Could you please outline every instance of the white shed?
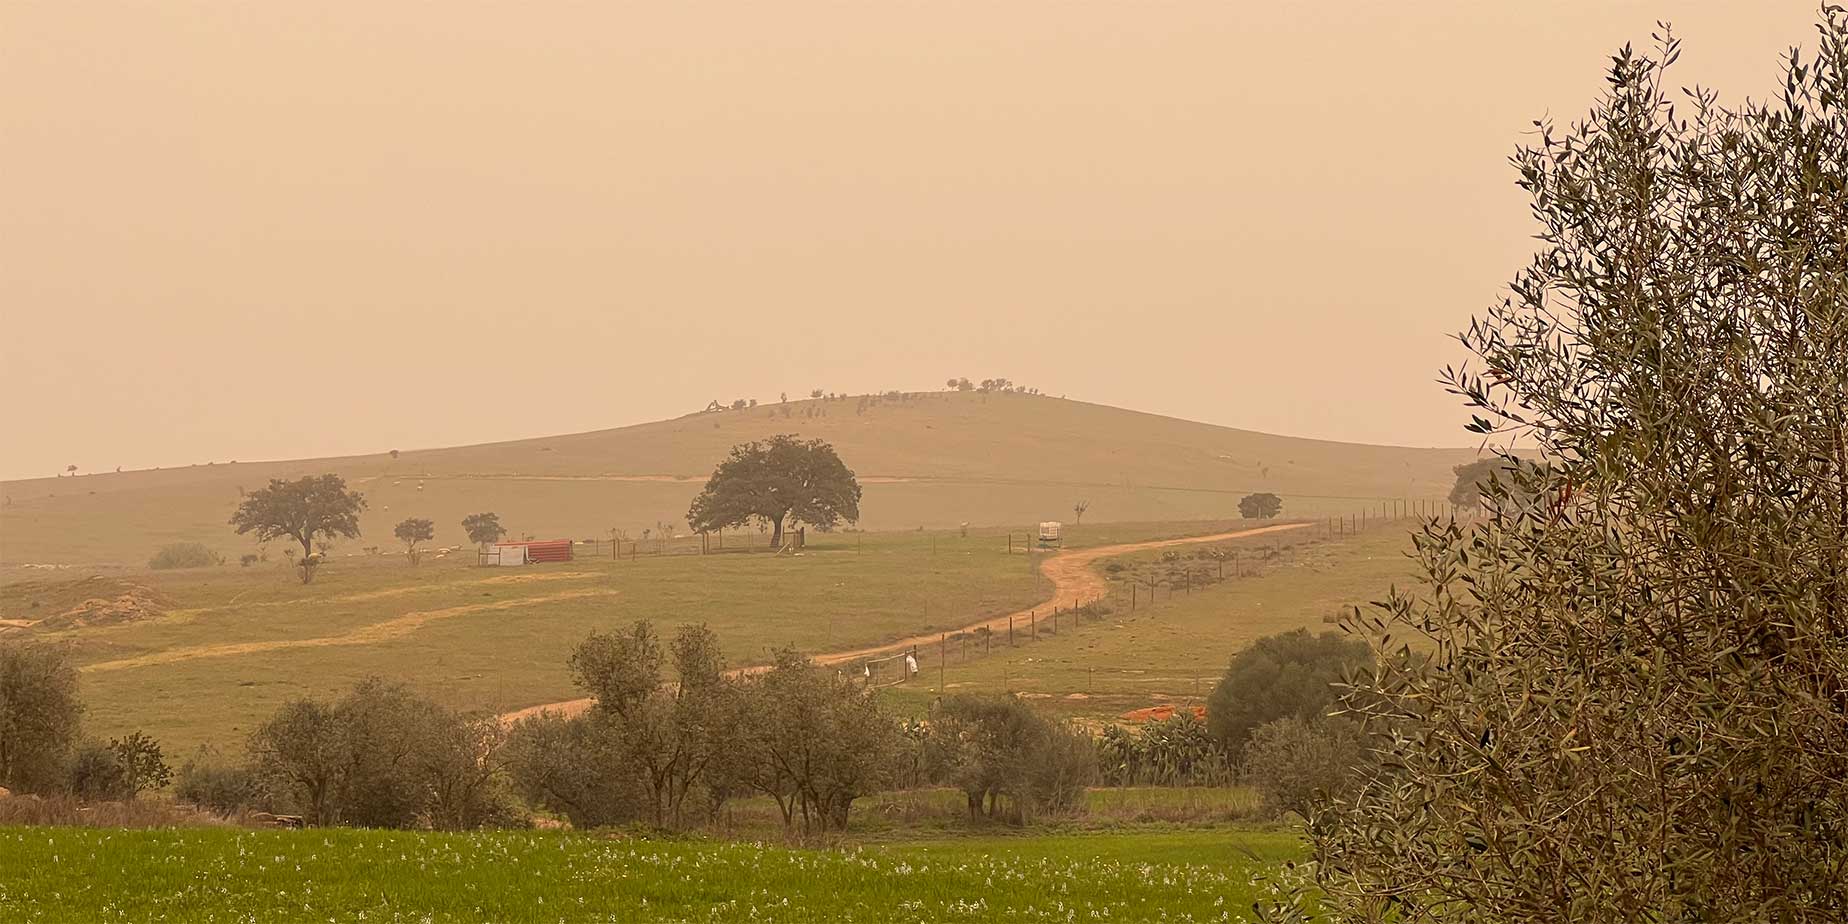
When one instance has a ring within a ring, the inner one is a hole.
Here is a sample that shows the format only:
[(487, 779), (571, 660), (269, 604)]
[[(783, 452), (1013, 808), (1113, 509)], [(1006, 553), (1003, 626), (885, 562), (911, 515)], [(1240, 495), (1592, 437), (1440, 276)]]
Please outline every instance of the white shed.
[(527, 561), (527, 547), (523, 544), (513, 544), (511, 545), (496, 545), (497, 563), (502, 566), (510, 566), (525, 565)]
[(1056, 521), (1044, 521), (1039, 524), (1039, 541), (1044, 542), (1059, 542), (1062, 523)]

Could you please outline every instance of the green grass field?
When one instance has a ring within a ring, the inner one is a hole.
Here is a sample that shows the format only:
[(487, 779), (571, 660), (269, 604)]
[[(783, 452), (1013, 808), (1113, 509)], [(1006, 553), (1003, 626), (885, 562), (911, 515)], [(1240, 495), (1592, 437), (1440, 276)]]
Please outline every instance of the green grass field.
[[(734, 664), (760, 663), (775, 645), (822, 653), (946, 629), (1031, 605), (1050, 591), (1024, 555), (1007, 553), (1006, 530), (972, 530), (966, 538), (955, 532), (819, 535), (801, 557), (760, 554), (642, 556), (639, 560), (587, 560), (517, 569), (475, 568), (471, 554), (410, 567), (399, 557), (335, 558), (310, 585), (301, 585), (282, 562), (176, 571), (104, 572), (94, 583), (65, 575), (0, 584), (0, 618), (39, 618), (102, 586), (144, 586), (165, 609), (156, 616), (117, 624), (51, 629), (0, 629), (0, 637), (26, 637), (68, 644), (81, 668), (86, 733), (105, 737), (143, 729), (182, 757), (201, 743), (235, 751), (259, 720), (291, 697), (331, 695), (372, 674), (402, 681), (455, 708), (500, 712), (578, 696), (565, 669), (568, 653), (585, 635), (646, 617), (668, 632), (681, 623), (706, 622), (719, 633)], [(1215, 616), (1205, 591), (1150, 610), (1148, 630), (1169, 633), (1161, 647), (1126, 613), (1033, 648), (963, 663), (964, 646), (949, 673), (954, 684), (1001, 687), (1003, 675), (1023, 679), (1013, 687), (1030, 692), (1082, 692), (1069, 675), (1030, 679), (1051, 664), (1080, 657), (1095, 665), (1179, 670), (1221, 660), (1236, 643), (1322, 607), (1320, 602), (1250, 607), (1257, 619)], [(1073, 547), (1218, 532), (1248, 524), (1214, 521), (1192, 523), (1088, 524), (1067, 533)], [(1303, 570), (1307, 582), (1281, 581), (1265, 592), (1280, 601), (1319, 594), (1327, 578)], [(1362, 568), (1337, 580), (1364, 583), (1373, 573)], [(893, 691), (901, 702), (917, 694), (915, 684)], [(1185, 634), (1198, 630), (1200, 645), (1188, 645)]]
[[(1118, 559), (1130, 567), (1119, 573), (1108, 600), (1113, 612), (1099, 620), (1065, 620), (1055, 636), (1044, 623), (1032, 642), (1022, 626), (1011, 649), (997, 636), (985, 645), (974, 639), (945, 644), (942, 680), (948, 691), (1016, 692), (1042, 707), (1073, 716), (1108, 718), (1130, 710), (1170, 703), (1180, 705), (1202, 703), (1232, 654), (1262, 636), (1304, 627), (1315, 633), (1336, 628), (1329, 620), (1346, 607), (1382, 599), (1391, 586), (1408, 584), (1413, 575), (1406, 527), (1396, 524), (1342, 539), (1322, 540), (1303, 534), (1227, 543), (1225, 547), (1252, 550), (1289, 543), (1294, 550), (1248, 576), (1228, 579), (1186, 592), (1162, 586), (1150, 606), (1146, 588), (1138, 588), (1139, 604), (1131, 611), (1127, 579), (1137, 563), (1151, 560), (1157, 553), (1140, 553)], [(938, 693), (938, 651), (926, 649), (918, 680), (890, 688), (890, 695), (912, 712), (921, 712)]]
[(861, 407), (857, 397), (697, 415), (615, 429), (521, 441), (400, 453), (284, 462), (238, 462), (116, 473), (99, 459), (78, 476), (0, 482), (0, 563), (112, 563), (139, 566), (164, 543), (200, 541), (234, 559), (255, 546), (225, 526), (243, 490), (260, 487), (271, 478), (337, 472), (369, 498), (361, 539), (336, 544), (336, 556), (374, 544), (391, 547), (391, 526), (410, 515), (435, 520), (438, 544), (461, 544), (460, 518), (482, 510), (496, 510), (511, 529), (543, 538), (607, 538), (612, 527), (635, 535), (662, 522), (683, 525), (688, 503), (733, 444), (782, 432), (829, 440), (864, 481), (863, 526), (874, 531), (1032, 523), (1046, 519), (1070, 520), (1073, 502), (1089, 500), (1088, 522), (1233, 518), (1243, 494), (1269, 490), (1285, 497), (1285, 515), (1312, 517), (1377, 508), (1379, 498), (1441, 498), (1454, 481), (1449, 467), (1476, 457), (1475, 450), (1382, 447), (1274, 436), (1049, 397), (930, 393)]
[(19, 922), (448, 921), (548, 922), (763, 921), (1243, 921), (1283, 861), (1302, 855), (1298, 835), (1233, 829), (959, 838), (830, 850), (802, 850), (748, 843), (634, 840), (565, 833), (487, 833), (452, 835), (335, 829), (258, 833), (233, 829), (145, 830), (0, 828), (0, 919)]

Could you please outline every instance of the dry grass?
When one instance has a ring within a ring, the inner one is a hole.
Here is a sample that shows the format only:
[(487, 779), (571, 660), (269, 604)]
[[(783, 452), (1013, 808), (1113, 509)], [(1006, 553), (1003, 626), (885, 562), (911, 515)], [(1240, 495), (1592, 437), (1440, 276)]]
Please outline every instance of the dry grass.
[(1271, 491), (1284, 496), (1286, 517), (1358, 512), (1370, 498), (1441, 497), (1451, 486), (1450, 466), (1472, 459), (1476, 452), (1367, 446), (1268, 435), (1049, 397), (930, 394), (858, 409), (858, 399), (790, 402), (787, 418), (780, 407), (696, 415), (617, 429), (505, 443), (379, 455), (272, 463), (241, 463), (0, 483), (0, 563), (119, 562), (139, 568), (158, 547), (176, 541), (200, 541), (233, 560), (254, 547), (225, 526), (242, 490), (259, 487), (271, 478), (332, 471), (342, 474), (371, 501), (361, 523), (365, 538), (336, 546), (335, 559), (374, 543), (394, 552), (390, 525), (409, 515), (435, 520), (438, 545), (464, 544), (458, 521), (468, 513), (494, 509), (513, 530), (543, 537), (606, 538), (614, 526), (635, 535), (662, 522), (681, 524), (691, 498), (732, 445), (783, 431), (830, 440), (865, 481), (864, 526), (880, 530), (1028, 523), (1069, 517), (1074, 501), (1089, 500), (1089, 522), (1227, 518), (1248, 491)]
[(77, 826), (103, 828), (202, 828), (239, 826), (240, 822), (195, 807), (161, 799), (140, 799), (122, 802), (84, 802), (68, 796), (0, 795), (0, 827), (19, 826)]

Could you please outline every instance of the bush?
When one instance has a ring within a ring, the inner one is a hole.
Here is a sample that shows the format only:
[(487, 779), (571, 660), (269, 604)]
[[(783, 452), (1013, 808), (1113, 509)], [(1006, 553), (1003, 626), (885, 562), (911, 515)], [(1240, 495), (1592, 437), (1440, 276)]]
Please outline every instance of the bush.
[(623, 759), (619, 742), (611, 725), (583, 715), (569, 718), (547, 713), (522, 720), (511, 729), (502, 753), (515, 790), (533, 805), (567, 817), (574, 827), (584, 829), (630, 824), (650, 818), (650, 795), (636, 764)]
[(1086, 787), (1097, 778), (1097, 749), (1088, 736), (1066, 725), (1053, 722), (1011, 695), (958, 694), (940, 700), (933, 708), (922, 752), (926, 773), (933, 781), (963, 790), (972, 819), (984, 811), (990, 818), (997, 815), (1001, 797), (1011, 800), (1013, 821), (1024, 823), (1038, 812), (1070, 810)]
[(140, 732), (134, 732), (125, 738), (112, 740), (107, 743), (89, 742), (79, 748), (71, 765), (68, 782), (70, 793), (80, 799), (122, 801), (132, 800), (142, 792), (163, 787), (171, 780), (171, 771), (164, 759), (158, 742)]
[(1346, 674), (1365, 668), (1372, 660), (1366, 643), (1332, 630), (1315, 637), (1306, 630), (1302, 629), (1260, 639), (1233, 657), (1223, 677), (1210, 693), (1207, 704), (1209, 731), (1235, 760), (1241, 756), (1246, 739), (1257, 726), (1282, 718), (1314, 719), (1324, 714), (1340, 692), (1334, 687)]
[(1254, 730), (1246, 746), (1243, 769), (1246, 781), (1261, 790), (1266, 810), (1273, 815), (1288, 811), (1307, 817), (1316, 806), (1348, 794), (1359, 782), (1361, 770), (1370, 759), (1361, 730), (1356, 723), (1338, 718), (1305, 719), (1290, 717), (1267, 723)]
[(89, 741), (78, 748), (73, 757), (69, 769), (67, 787), (71, 795), (82, 801), (123, 800), (127, 799), (124, 773), (113, 751), (103, 742)]
[(303, 816), (310, 824), (341, 824), (399, 828), (422, 827), (467, 828), (507, 821), (512, 817), (495, 748), (500, 728), (492, 718), (468, 719), (412, 694), (406, 687), (373, 679), (364, 680), (342, 699), (331, 704), (305, 698), (285, 705), (253, 734), (250, 745), (251, 766), (262, 799)]
[(16, 792), (53, 791), (66, 783), (66, 763), (78, 734), (82, 708), (77, 698), (78, 677), (64, 650), (42, 643), (0, 644), (0, 786)]
[(1114, 725), (1106, 727), (1096, 741), (1097, 756), (1103, 780), (1109, 785), (1122, 786), (1220, 786), (1231, 782), (1232, 772), (1224, 750), (1208, 730), (1205, 723), (1189, 712), (1181, 712), (1168, 719), (1151, 723), (1136, 731)]
[(226, 815), (232, 815), (246, 809), (262, 807), (262, 802), (255, 774), (249, 768), (228, 763), (217, 752), (202, 746), (195, 755), (182, 764), (176, 776), (174, 794), (178, 801)]
[(215, 566), (223, 563), (223, 557), (203, 544), (195, 542), (183, 542), (163, 546), (149, 561), (149, 568), (157, 570), (182, 569)]

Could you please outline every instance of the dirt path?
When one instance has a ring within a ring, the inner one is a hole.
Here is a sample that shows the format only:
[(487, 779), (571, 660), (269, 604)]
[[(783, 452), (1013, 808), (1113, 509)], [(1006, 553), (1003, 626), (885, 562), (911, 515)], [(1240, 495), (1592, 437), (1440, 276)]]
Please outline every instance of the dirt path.
[(176, 649), (87, 665), (81, 668), (81, 672), (108, 672), (206, 658), (225, 657), (311, 647), (371, 644), (403, 637), (432, 622), (483, 612), (510, 609), (585, 597), (615, 595), (618, 591), (601, 589), (570, 591), (549, 595), (471, 604), (407, 613), (386, 621), (363, 626), (342, 635), (300, 639), (277, 640), (198, 646)]
[[(817, 664), (830, 665), (895, 654), (913, 648), (922, 648), (938, 641), (944, 632), (973, 632), (979, 629), (1002, 630), (1035, 614), (1049, 612), (1055, 607), (1063, 610), (1106, 595), (1108, 584), (1090, 566), (1098, 560), (1124, 554), (1183, 545), (1216, 542), (1250, 537), (1307, 527), (1310, 523), (1287, 523), (1216, 534), (1076, 549), (1053, 554), (1042, 561), (1040, 571), (1052, 582), (1054, 589), (1051, 596), (1029, 608), (989, 618), (955, 629), (949, 629), (871, 646), (816, 655), (812, 658)], [(570, 717), (590, 707), (591, 699), (581, 698), (528, 707), (503, 714), (501, 720), (509, 724), (547, 711)], [(733, 675), (746, 675), (764, 670), (762, 665), (732, 670)]]

